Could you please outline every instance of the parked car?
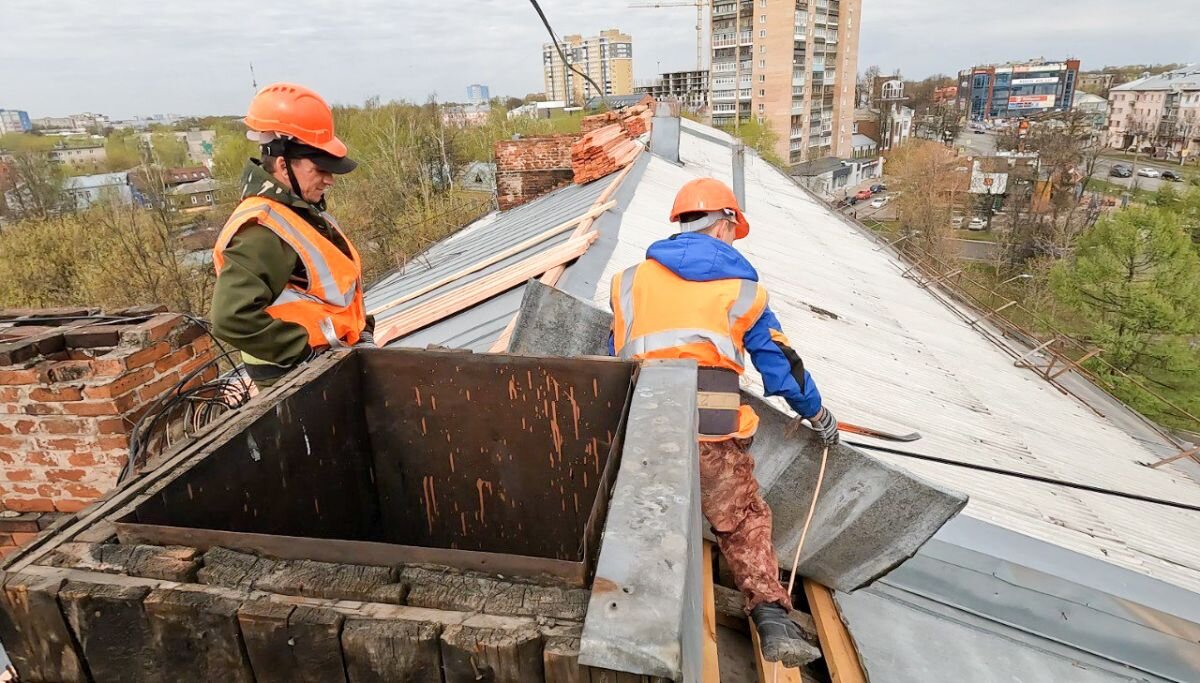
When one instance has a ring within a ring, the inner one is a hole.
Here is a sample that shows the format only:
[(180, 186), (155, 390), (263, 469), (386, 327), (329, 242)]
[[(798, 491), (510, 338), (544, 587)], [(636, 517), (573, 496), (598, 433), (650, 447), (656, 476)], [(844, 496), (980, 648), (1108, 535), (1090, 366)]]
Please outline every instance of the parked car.
[(1147, 167), (1143, 167), (1137, 171), (1137, 175), (1142, 177), (1151, 178), (1158, 178), (1162, 175), (1158, 170), (1151, 168)]
[(863, 201), (871, 199), (872, 193), (870, 189), (864, 189), (857, 192), (855, 196), (857, 200)]
[(886, 197), (879, 197), (874, 199), (871, 203), (871, 208), (879, 209), (886, 205), (887, 201), (888, 201)]
[(951, 220), (951, 226), (956, 229), (961, 229), (963, 226), (966, 219), (962, 216), (953, 216)]
[(1177, 173), (1170, 170), (1166, 170), (1161, 173), (1161, 178), (1173, 182), (1182, 182), (1183, 178)]
[(886, 191), (887, 189), (886, 185), (882, 184), (875, 184), (870, 187), (871, 194), (878, 194)]
[(1132, 176), (1132, 169), (1130, 166), (1123, 164), (1114, 164), (1110, 169), (1109, 175), (1113, 177), (1128, 178)]
[(986, 222), (983, 218), (979, 217), (973, 217), (968, 225), (968, 229), (974, 231), (980, 231), (986, 229)]

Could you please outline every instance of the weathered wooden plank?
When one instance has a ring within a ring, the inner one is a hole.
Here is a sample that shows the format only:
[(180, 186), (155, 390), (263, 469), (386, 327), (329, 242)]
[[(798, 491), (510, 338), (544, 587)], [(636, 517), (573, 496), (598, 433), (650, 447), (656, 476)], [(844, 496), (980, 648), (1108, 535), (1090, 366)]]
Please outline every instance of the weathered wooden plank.
[(854, 645), (836, 607), (830, 589), (808, 579), (804, 579), (804, 588), (816, 627), (822, 649), (833, 683), (866, 683), (866, 676), (863, 670)]
[(401, 620), (348, 619), (343, 626), (341, 640), (346, 672), (350, 683), (423, 683), (441, 680), (441, 653), (440, 644), (441, 626), (429, 623)]
[(473, 572), (421, 566), (405, 566), (400, 571), (398, 579), (409, 586), (406, 604), (430, 608), (521, 616), (538, 616), (582, 622), (585, 615), (590, 594), (588, 590), (518, 583), (496, 579), (487, 575)]
[(251, 554), (218, 547), (208, 550), (203, 557), (203, 566), (197, 571), (198, 580), (204, 584), (246, 589), (252, 589), (256, 581), (275, 569), (278, 561)]
[(485, 681), (496, 683), (539, 683), (544, 680), (542, 637), (535, 627), (500, 629), (462, 624), (445, 628), (441, 637), (442, 660), (446, 683)]
[(241, 636), (237, 614), (242, 601), (205, 592), (155, 588), (145, 599), (144, 606), (151, 625), (154, 656), (158, 657), (164, 671), (170, 672), (174, 683), (187, 683), (217, 680), (254, 682), (254, 677)]
[(552, 637), (545, 640), (543, 651), (543, 659), (544, 675), (546, 683), (590, 683), (591, 678), (586, 669), (578, 663), (579, 645), (579, 639), (568, 637)]
[(92, 543), (70, 542), (57, 547), (44, 560), (44, 564), (51, 566), (82, 569), (107, 573), (132, 575), (178, 582), (194, 582), (200, 563), (196, 549), (180, 546), (128, 545), (108, 543)]
[(258, 600), (243, 604), (238, 612), (238, 621), (257, 683), (313, 681), (346, 681), (343, 663), (340, 639), (341, 627), (344, 617), (331, 609)]
[(18, 574), (6, 576), (0, 599), (0, 639), (23, 680), (62, 683), (85, 682), (88, 678), (83, 657), (78, 650), (69, 626), (60, 610), (57, 597), (64, 580), (33, 575)]
[(720, 683), (719, 661), (718, 654), (716, 613), (714, 597), (713, 570), (713, 543), (705, 541), (703, 545), (701, 558), (702, 566), (702, 579), (700, 587), (702, 592), (703, 618), (703, 662), (701, 672), (702, 682), (707, 683)]
[(98, 682), (119, 681), (154, 683), (162, 681), (165, 674), (157, 668), (158, 659), (148, 655), (153, 644), (149, 624), (142, 602), (151, 589), (144, 586), (130, 586), (108, 583), (101, 584), (69, 581), (59, 591), (58, 598), (65, 616), (80, 645), (93, 679)]
[(370, 600), (373, 593), (382, 587), (396, 582), (396, 569), (389, 567), (328, 563), (308, 560), (280, 562), (253, 583), (256, 589), (282, 594), (333, 599), (358, 600)]

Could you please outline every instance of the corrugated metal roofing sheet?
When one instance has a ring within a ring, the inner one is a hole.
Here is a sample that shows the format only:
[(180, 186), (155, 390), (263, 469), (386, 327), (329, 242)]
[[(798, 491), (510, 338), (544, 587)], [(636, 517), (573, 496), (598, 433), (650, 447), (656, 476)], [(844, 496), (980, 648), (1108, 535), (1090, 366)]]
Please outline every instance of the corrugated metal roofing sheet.
[[(368, 311), (380, 307), (464, 270), (588, 211), (611, 180), (601, 179), (583, 186), (569, 185), (536, 200), (505, 212), (489, 214), (415, 258), (405, 267), (369, 288), (365, 297)], [(499, 320), (503, 319), (491, 340), (497, 338), (519, 306), (519, 293), (510, 309), (495, 303), (501, 296), (472, 308), (455, 317), (468, 319), (452, 321), (451, 327), (460, 332), (464, 329), (475, 330), (464, 337), (454, 332), (451, 336), (465, 348), (476, 348), (491, 332)], [(398, 305), (385, 308), (377, 316), (377, 320), (393, 316), (430, 299), (447, 293), (564, 242), (571, 236), (568, 230), (539, 244), (444, 286)], [(419, 331), (391, 343), (400, 346), (424, 346), (431, 343), (448, 344), (446, 340)]]
[[(765, 162), (747, 154), (746, 186), (751, 235), (737, 246), (754, 263), (771, 295), (771, 305), (839, 419), (896, 431), (920, 431), (925, 438), (909, 447), (916, 452), (1200, 505), (1200, 487), (1183, 472), (1169, 467), (1155, 471), (1139, 463), (1156, 461), (1152, 434), (1131, 432), (1060, 392), (1031, 372), (1013, 367), (1013, 360), (925, 290), (901, 275), (905, 266)], [(895, 456), (882, 456), (890, 462), (971, 495), (967, 514), (1193, 591), (1200, 591), (1200, 530), (1196, 515), (1168, 508)], [(673, 232), (667, 217), (676, 189), (695, 176), (712, 175), (730, 182), (731, 158), (728, 146), (714, 141), (712, 130), (685, 120), (681, 146), (683, 167), (653, 157), (623, 210), (615, 238), (602, 234), (600, 242), (615, 241), (591, 292), (571, 290), (606, 307), (611, 276), (643, 258), (647, 246)], [(571, 271), (585, 267), (596, 246), (567, 272), (571, 286), (588, 280), (571, 278)], [(761, 395), (761, 380), (750, 370), (743, 385)], [(812, 306), (837, 314), (837, 320), (813, 311)]]

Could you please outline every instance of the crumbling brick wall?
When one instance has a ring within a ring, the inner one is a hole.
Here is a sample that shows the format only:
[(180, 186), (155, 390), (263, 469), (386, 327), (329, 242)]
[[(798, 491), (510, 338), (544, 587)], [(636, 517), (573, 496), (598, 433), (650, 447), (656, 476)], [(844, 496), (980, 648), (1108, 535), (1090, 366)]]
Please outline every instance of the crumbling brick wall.
[[(81, 311), (0, 311), (0, 510), (23, 512), (71, 512), (79, 510), (114, 486), (127, 458), (129, 436), (135, 422), (182, 379), (215, 357), (212, 342), (202, 327), (182, 316), (152, 308), (153, 312), (119, 322), (65, 320), (80, 316)], [(192, 380), (193, 386), (214, 378), (219, 370), (212, 366)]]
[(496, 179), (499, 209), (505, 210), (522, 204), (572, 182), (573, 176), (571, 157), (571, 147), (579, 137), (575, 135), (557, 135), (495, 142)]

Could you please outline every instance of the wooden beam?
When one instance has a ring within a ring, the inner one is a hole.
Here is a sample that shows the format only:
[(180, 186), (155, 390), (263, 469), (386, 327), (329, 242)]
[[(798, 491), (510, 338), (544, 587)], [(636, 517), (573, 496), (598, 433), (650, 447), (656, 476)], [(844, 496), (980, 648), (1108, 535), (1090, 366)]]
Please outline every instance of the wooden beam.
[(717, 638), (717, 629), (713, 579), (713, 548), (711, 542), (703, 542), (702, 561), (703, 576), (701, 584), (703, 603), (703, 651), (702, 682), (707, 683), (720, 683)]
[(803, 579), (804, 587), (811, 613), (815, 622), (824, 657), (833, 683), (866, 683), (867, 680), (853, 643), (837, 609), (830, 589), (808, 579)]
[(422, 303), (403, 313), (383, 321), (377, 328), (375, 336), (380, 346), (384, 346), (391, 341), (434, 323), (514, 287), (556, 266), (579, 257), (595, 239), (596, 233), (574, 239), (535, 255), (521, 262), (509, 266), (487, 277), (470, 283)]
[(368, 315), (377, 315), (389, 309), (425, 295), (469, 275), (501, 262), (564, 232), (582, 223), (590, 224), (595, 217), (614, 206), (615, 202), (610, 202), (594, 205), (587, 212), (493, 255), (481, 261), (472, 264), (451, 275), (445, 277), (368, 311)]

